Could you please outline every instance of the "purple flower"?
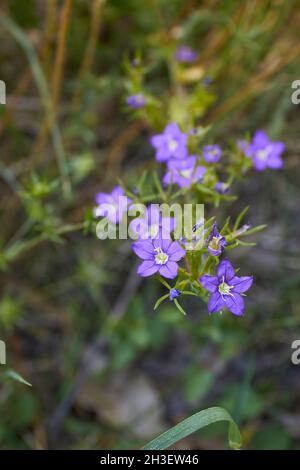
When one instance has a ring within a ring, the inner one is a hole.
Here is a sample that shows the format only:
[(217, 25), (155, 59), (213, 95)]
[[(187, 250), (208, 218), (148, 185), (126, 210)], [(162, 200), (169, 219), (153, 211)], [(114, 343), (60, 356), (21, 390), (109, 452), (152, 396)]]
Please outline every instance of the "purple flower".
[(157, 238), (160, 234), (163, 238), (170, 239), (170, 233), (174, 230), (175, 226), (175, 219), (170, 217), (164, 217), (159, 208), (159, 204), (151, 204), (143, 215), (144, 216), (138, 217), (131, 221), (129, 226), (132, 231), (142, 239), (153, 238)]
[(214, 188), (216, 192), (217, 192), (222, 195), (226, 194), (228, 193), (230, 189), (229, 184), (222, 182), (221, 183), (220, 181), (216, 183)]
[(241, 277), (235, 276), (235, 272), (229, 260), (223, 259), (219, 265), (217, 271), (217, 276), (204, 275), (199, 279), (205, 289), (211, 293), (210, 299), (208, 305), (208, 310), (210, 314), (220, 311), (225, 307), (235, 315), (241, 316), (244, 312), (244, 301), (242, 295), (245, 292), (250, 288), (253, 282), (253, 276), (247, 276)]
[(137, 271), (139, 275), (144, 277), (149, 276), (158, 272), (161, 275), (166, 278), (172, 279), (176, 277), (178, 272), (178, 267), (177, 262), (185, 256), (185, 251), (178, 242), (174, 241), (171, 239), (165, 239), (161, 238), (141, 240), (133, 243), (132, 248), (136, 255), (143, 260)]
[(143, 107), (145, 104), (145, 99), (143, 94), (142, 93), (138, 93), (130, 96), (127, 98), (127, 105), (135, 109), (139, 109)]
[(217, 227), (216, 222), (213, 226), (212, 230), (209, 235), (207, 239), (207, 245), (209, 253), (213, 256), (217, 256), (221, 254), (224, 250), (224, 249), (227, 244), (226, 238), (219, 233)]
[(252, 158), (254, 167), (257, 171), (262, 171), (268, 167), (274, 169), (279, 169), (283, 167), (283, 162), (281, 156), (285, 149), (285, 143), (278, 141), (272, 142), (264, 131), (258, 130), (255, 134), (251, 143), (249, 147), (249, 153)]
[(191, 156), (184, 160), (170, 160), (168, 163), (168, 170), (163, 179), (163, 183), (167, 185), (174, 183), (178, 184), (182, 188), (190, 186), (192, 184), (197, 182), (202, 179), (205, 172), (207, 168), (197, 165), (196, 156)]
[(156, 148), (156, 158), (159, 162), (168, 160), (172, 158), (182, 159), (186, 157), (188, 153), (187, 148), (187, 142), (188, 138), (186, 134), (181, 132), (177, 124), (175, 123), (171, 123), (167, 125), (162, 134), (152, 136), (150, 141), (152, 146)]
[(184, 63), (192, 63), (196, 61), (197, 59), (197, 52), (190, 47), (186, 45), (182, 45), (177, 47), (174, 57), (177, 62)]
[(170, 300), (173, 300), (181, 295), (181, 293), (178, 289), (174, 288), (170, 289)]
[(221, 157), (222, 153), (222, 151), (219, 145), (215, 144), (216, 145), (206, 145), (203, 150), (203, 154), (204, 158), (207, 163), (215, 163), (219, 161)]
[(96, 218), (102, 216), (107, 217), (109, 221), (115, 224), (119, 223), (123, 217), (124, 213), (127, 211), (128, 205), (132, 201), (124, 193), (123, 189), (119, 185), (113, 189), (111, 193), (103, 193), (101, 192), (96, 195), (96, 203), (97, 205), (94, 209), (94, 214)]

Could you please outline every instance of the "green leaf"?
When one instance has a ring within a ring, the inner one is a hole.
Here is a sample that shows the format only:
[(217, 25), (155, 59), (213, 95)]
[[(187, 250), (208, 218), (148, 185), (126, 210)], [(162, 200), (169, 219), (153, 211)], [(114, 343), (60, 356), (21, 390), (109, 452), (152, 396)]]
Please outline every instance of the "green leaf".
[(238, 236), (246, 236), (251, 235), (260, 231), (264, 230), (267, 226), (266, 224), (263, 224), (252, 228), (241, 234)]
[(228, 435), (229, 445), (231, 449), (238, 449), (241, 447), (242, 443), (240, 432), (236, 424), (228, 412), (224, 409), (220, 407), (212, 407), (201, 411), (191, 416), (157, 437), (148, 443), (142, 448), (145, 450), (164, 450), (180, 440), (186, 437), (202, 428), (219, 421), (229, 421), (229, 433)]
[(244, 242), (240, 240), (237, 240), (237, 246), (239, 245), (247, 247), (248, 246), (255, 246), (258, 244), (254, 242)]
[(155, 170), (153, 173), (153, 177), (154, 183), (162, 200), (164, 201), (166, 200), (166, 196), (159, 179), (157, 174)]
[(238, 228), (241, 222), (245, 215), (248, 211), (249, 210), (249, 206), (247, 206), (247, 208), (246, 206), (242, 212), (241, 212), (237, 218), (233, 228), (233, 233)]
[(32, 385), (27, 381), (17, 372), (11, 369), (9, 369), (5, 371), (4, 374), (6, 377), (24, 384), (31, 387)]
[(182, 307), (177, 300), (178, 299), (174, 299), (174, 303), (179, 311), (184, 315), (186, 315), (186, 313), (184, 309)]
[(182, 294), (186, 295), (190, 295), (198, 297), (198, 294), (194, 292), (190, 291), (184, 291), (186, 290), (182, 291)]
[(158, 279), (169, 291), (171, 288), (172, 287), (168, 284), (166, 280), (159, 275), (158, 278)]
[(166, 294), (159, 298), (156, 302), (154, 306), (154, 310), (156, 310), (163, 301), (169, 297), (169, 293), (167, 294)]
[(226, 233), (228, 230), (229, 225), (231, 218), (230, 216), (228, 217), (227, 218), (224, 225), (220, 231), (221, 236), (222, 235), (226, 234)]

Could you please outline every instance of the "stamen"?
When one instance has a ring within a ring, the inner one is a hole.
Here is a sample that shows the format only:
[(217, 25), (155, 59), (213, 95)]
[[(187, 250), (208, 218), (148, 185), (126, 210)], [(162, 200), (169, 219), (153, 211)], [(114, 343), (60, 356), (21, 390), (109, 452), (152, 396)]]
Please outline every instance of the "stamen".
[(178, 144), (176, 140), (170, 139), (168, 143), (168, 146), (171, 151), (174, 151), (178, 146)]
[(169, 256), (165, 253), (164, 253), (160, 247), (158, 247), (154, 249), (157, 253), (157, 255), (155, 257), (155, 263), (161, 265), (162, 265), (166, 264), (169, 258)]
[(233, 287), (235, 286), (231, 286), (226, 283), (223, 275), (223, 282), (220, 284), (219, 285), (218, 290), (221, 295), (223, 300), (224, 300), (224, 295), (229, 295), (233, 297), (235, 296), (230, 292)]

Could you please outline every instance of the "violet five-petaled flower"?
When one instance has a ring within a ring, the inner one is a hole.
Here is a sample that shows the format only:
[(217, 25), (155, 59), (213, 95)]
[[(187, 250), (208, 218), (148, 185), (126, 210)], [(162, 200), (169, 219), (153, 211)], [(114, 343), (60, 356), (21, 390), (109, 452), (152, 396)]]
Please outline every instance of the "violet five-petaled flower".
[(220, 146), (216, 144), (212, 145), (208, 145), (204, 146), (203, 150), (203, 154), (204, 160), (208, 163), (217, 163), (220, 159), (222, 154), (222, 150)]
[(181, 45), (177, 47), (174, 57), (177, 62), (184, 63), (192, 63), (196, 61), (198, 56), (197, 52), (189, 46), (185, 45)]
[(111, 193), (103, 193), (101, 192), (96, 195), (96, 203), (97, 205), (94, 209), (94, 214), (96, 218), (101, 216), (106, 217), (110, 222), (114, 224), (118, 224), (122, 219), (124, 214), (127, 210), (128, 204), (131, 203), (131, 199), (126, 196), (123, 190), (120, 186), (116, 186)]
[(138, 274), (143, 277), (150, 276), (157, 273), (166, 278), (172, 279), (176, 277), (178, 272), (178, 266), (177, 262), (185, 256), (185, 251), (178, 242), (174, 241), (171, 239), (166, 239), (159, 237), (160, 238), (142, 240), (132, 243), (132, 249), (136, 255), (143, 260), (137, 271)]
[(176, 123), (171, 123), (166, 126), (163, 133), (155, 135), (151, 137), (150, 141), (152, 145), (156, 150), (156, 158), (158, 162), (166, 161), (172, 158), (181, 159), (186, 158), (188, 154), (187, 146), (187, 142), (188, 138), (186, 134), (180, 131), (180, 129)]
[(206, 242), (209, 253), (213, 256), (217, 256), (221, 254), (224, 250), (224, 249), (227, 244), (226, 238), (219, 233), (216, 224), (214, 224), (212, 229), (208, 237)]
[(253, 282), (253, 276), (247, 276), (239, 277), (235, 275), (234, 269), (229, 260), (225, 259), (220, 262), (218, 267), (216, 276), (204, 275), (199, 279), (204, 288), (211, 293), (208, 305), (209, 314), (221, 311), (225, 307), (235, 315), (240, 316), (244, 314), (244, 301), (242, 295), (245, 292), (250, 288)]
[(196, 156), (191, 156), (183, 160), (169, 160), (167, 165), (168, 169), (163, 179), (163, 183), (166, 185), (173, 184), (177, 184), (182, 188), (190, 186), (190, 185), (199, 181), (202, 179), (206, 169), (205, 167), (197, 165)]
[(135, 109), (139, 109), (143, 107), (145, 104), (145, 98), (143, 94), (142, 93), (138, 93), (130, 96), (127, 98), (127, 105)]
[(176, 224), (174, 218), (170, 217), (164, 217), (161, 211), (158, 204), (150, 204), (149, 206), (143, 215), (132, 220), (129, 226), (131, 231), (141, 239), (154, 238), (159, 236), (170, 239), (170, 233), (174, 231)]
[(281, 169), (283, 166), (283, 162), (281, 156), (285, 149), (285, 143), (278, 141), (271, 141), (267, 134), (263, 130), (259, 130), (255, 133), (252, 141), (246, 149), (246, 155), (251, 156), (253, 161), (254, 168), (258, 171), (262, 171), (268, 167), (272, 169)]

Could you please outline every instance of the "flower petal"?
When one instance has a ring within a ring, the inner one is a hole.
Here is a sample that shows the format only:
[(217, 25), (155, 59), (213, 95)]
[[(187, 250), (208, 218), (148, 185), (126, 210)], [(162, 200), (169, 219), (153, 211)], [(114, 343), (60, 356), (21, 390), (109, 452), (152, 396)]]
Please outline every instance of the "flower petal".
[(164, 132), (165, 134), (169, 134), (173, 135), (174, 134), (176, 135), (181, 132), (177, 124), (178, 123), (172, 122), (165, 127)]
[(158, 135), (155, 135), (150, 138), (150, 142), (153, 147), (158, 148), (163, 145), (165, 141), (165, 137), (161, 134), (156, 134)]
[(159, 266), (155, 264), (153, 260), (152, 261), (146, 260), (145, 262), (144, 260), (138, 268), (137, 272), (140, 276), (145, 277), (149, 276), (157, 272), (159, 268)]
[(230, 280), (234, 277), (235, 273), (234, 269), (229, 260), (225, 259), (220, 262), (220, 263), (217, 270), (217, 274), (219, 279), (223, 279), (223, 277), (225, 281), (229, 281)]
[(159, 273), (164, 277), (169, 278), (167, 279), (172, 279), (176, 277), (178, 272), (178, 266), (176, 262), (172, 261), (168, 261), (166, 264), (159, 267)]
[(178, 242), (172, 242), (168, 249), (168, 253), (170, 261), (178, 261), (184, 257), (186, 253), (185, 251)]
[(218, 277), (207, 275), (203, 275), (199, 280), (205, 289), (211, 293), (216, 292), (217, 289), (219, 284), (219, 280)]
[(173, 232), (176, 226), (176, 222), (174, 218), (172, 217), (162, 217), (161, 222), (161, 226), (163, 231), (171, 233), (172, 232)]
[(156, 152), (156, 157), (157, 161), (162, 162), (168, 160), (170, 157), (168, 148), (164, 145), (160, 147), (159, 147)]
[(271, 154), (269, 157), (268, 161), (267, 163), (270, 168), (275, 169), (281, 169), (283, 166), (283, 161), (281, 157), (279, 155), (275, 154)]
[(270, 141), (268, 135), (262, 130), (257, 130), (253, 137), (253, 145), (258, 148), (262, 148), (267, 146), (268, 145)]
[(97, 204), (107, 203), (111, 203), (113, 202), (113, 198), (112, 198), (111, 194), (103, 193), (104, 192), (99, 192), (98, 194), (97, 192), (95, 199)]
[(170, 234), (169, 234), (164, 231), (160, 230), (158, 236), (152, 240), (154, 248), (161, 248), (161, 249), (164, 253), (168, 253), (169, 248), (172, 242), (172, 239), (170, 238)]
[(266, 168), (267, 164), (267, 161), (262, 159), (258, 158), (256, 154), (254, 154), (253, 158), (253, 162), (254, 168), (258, 171), (262, 171)]
[(134, 242), (132, 245), (132, 249), (136, 255), (140, 258), (144, 260), (153, 260), (154, 263), (154, 251), (152, 243), (150, 240), (146, 239), (146, 240)]
[(224, 298), (225, 303), (227, 307), (233, 314), (238, 316), (242, 316), (244, 312), (244, 301), (241, 295), (237, 293), (235, 294), (229, 295), (225, 295)]
[(219, 292), (215, 292), (211, 294), (210, 299), (208, 305), (208, 310), (210, 314), (213, 313), (217, 312), (221, 310), (225, 307), (225, 303), (220, 293)]
[(234, 286), (233, 292), (242, 293), (247, 291), (251, 286), (253, 282), (253, 276), (245, 276), (241, 277), (235, 276), (230, 280), (230, 285), (233, 286)]
[(112, 195), (113, 198), (117, 201), (118, 201), (118, 198), (122, 196), (125, 196), (123, 189), (119, 186), (116, 186), (112, 191), (111, 195)]

